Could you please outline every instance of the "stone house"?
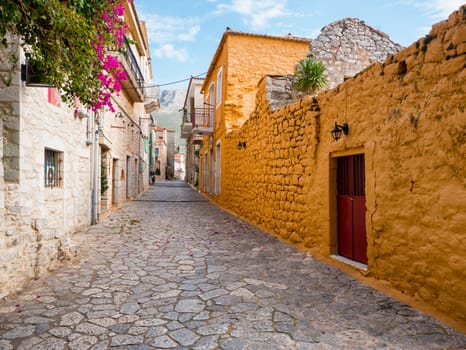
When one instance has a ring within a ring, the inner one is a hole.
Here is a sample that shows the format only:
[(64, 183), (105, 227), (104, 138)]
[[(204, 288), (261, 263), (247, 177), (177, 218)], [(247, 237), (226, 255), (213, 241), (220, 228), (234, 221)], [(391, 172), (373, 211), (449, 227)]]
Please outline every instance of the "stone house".
[(320, 34), (312, 41), (308, 55), (315, 59), (323, 62), (327, 69), (326, 76), (329, 82), (327, 88), (333, 88), (343, 82), (345, 78), (352, 77), (370, 65), (377, 62), (383, 62), (389, 54), (393, 54), (401, 50), (402, 46), (390, 40), (388, 35), (365, 24), (365, 22), (355, 18), (346, 18), (334, 22), (322, 28)]
[(340, 268), (367, 283), (377, 287), (461, 329), (466, 328), (466, 257), (464, 247), (466, 219), (465, 162), (466, 144), (464, 135), (466, 122), (465, 103), (466, 9), (463, 5), (446, 20), (435, 24), (429, 34), (382, 62), (375, 63), (330, 90), (297, 100), (293, 98), (288, 77), (269, 75), (259, 81), (254, 110), (240, 126), (221, 139), (221, 170), (217, 192), (209, 197), (221, 206), (278, 237)]
[(199, 151), (200, 155), (199, 187), (205, 193), (216, 196), (220, 195), (221, 187), (221, 170), (224, 166), (221, 162), (221, 149), (223, 140), (228, 137), (229, 132), (238, 128), (248, 119), (249, 115), (255, 109), (255, 99), (260, 79), (267, 74), (287, 75), (293, 73), (295, 65), (308, 53), (310, 40), (289, 35), (282, 37), (246, 33), (234, 31), (228, 28), (224, 33), (210, 65), (201, 90), (204, 96), (204, 109), (201, 115), (196, 115), (196, 121), (198, 128), (197, 134), (203, 136), (203, 143)]
[(184, 153), (177, 152), (174, 156), (174, 167), (175, 179), (178, 180), (185, 181), (185, 170), (186, 166)]
[(154, 153), (154, 161), (156, 173), (156, 177), (157, 181), (163, 181), (168, 179), (172, 177), (174, 158), (170, 163), (170, 150), (174, 148), (174, 135), (175, 131), (173, 130), (157, 126), (153, 128), (154, 136)]
[(197, 186), (198, 182), (199, 150), (203, 142), (204, 124), (204, 116), (208, 116), (208, 108), (204, 105), (203, 96), (201, 90), (204, 83), (204, 78), (192, 77), (189, 82), (183, 107), (183, 118), (181, 128), (181, 138), (186, 139), (185, 179), (187, 183), (193, 186)]
[[(149, 99), (143, 85), (151, 79), (148, 43), (144, 23), (139, 21), (134, 4), (129, 3), (126, 7), (124, 20), (128, 25), (124, 46), (117, 56), (127, 72), (128, 78), (124, 83), (122, 93), (112, 100), (117, 113), (105, 111), (94, 114), (76, 104), (76, 110), (65, 105), (56, 89), (32, 86), (20, 75), (20, 65), (25, 63), (24, 55), (17, 44), (8, 47), (20, 56), (11, 86), (5, 86), (5, 79), (0, 80), (0, 160), (0, 298), (19, 289), (29, 280), (37, 277), (57, 265), (60, 260), (72, 257), (74, 250), (71, 233), (84, 228), (95, 222), (111, 208), (143, 191), (148, 184), (147, 155), (144, 146), (149, 128), (150, 118), (145, 117), (156, 107), (157, 92), (153, 91)], [(11, 66), (4, 58), (4, 50), (0, 54), (0, 74), (5, 77), (11, 74)]]

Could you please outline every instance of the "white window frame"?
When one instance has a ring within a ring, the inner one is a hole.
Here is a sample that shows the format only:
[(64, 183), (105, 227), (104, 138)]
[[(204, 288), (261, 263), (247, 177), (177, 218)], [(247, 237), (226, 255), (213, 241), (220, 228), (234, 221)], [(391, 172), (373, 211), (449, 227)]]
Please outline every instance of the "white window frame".
[(209, 185), (208, 178), (209, 171), (208, 168), (208, 153), (206, 150), (204, 157), (204, 168), (203, 166), (204, 173), (203, 177), (204, 193), (207, 193), (208, 191), (208, 183)]
[(220, 67), (218, 72), (217, 75), (216, 95), (216, 106), (218, 107), (222, 102), (222, 97), (223, 79), (223, 67)]
[(216, 195), (220, 195), (221, 189), (221, 143), (219, 140), (216, 145), (215, 166), (215, 193)]
[(208, 103), (209, 113), (209, 127), (213, 128), (214, 124), (214, 119), (215, 93), (215, 83), (211, 83), (209, 87)]

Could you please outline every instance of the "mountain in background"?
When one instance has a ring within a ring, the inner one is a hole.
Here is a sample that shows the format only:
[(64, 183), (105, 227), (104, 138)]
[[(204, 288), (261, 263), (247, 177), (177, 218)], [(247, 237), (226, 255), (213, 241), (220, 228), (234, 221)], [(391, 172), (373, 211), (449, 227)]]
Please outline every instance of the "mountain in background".
[(156, 120), (158, 126), (165, 128), (170, 129), (175, 131), (175, 147), (180, 146), (180, 151), (184, 153), (186, 141), (180, 138), (181, 131), (180, 127), (182, 123), (182, 112), (180, 111), (183, 107), (186, 94), (186, 90), (161, 90), (160, 95), (160, 109), (152, 113), (152, 115)]
[(186, 94), (186, 90), (162, 90), (160, 94), (160, 108), (159, 112), (176, 112), (183, 107)]

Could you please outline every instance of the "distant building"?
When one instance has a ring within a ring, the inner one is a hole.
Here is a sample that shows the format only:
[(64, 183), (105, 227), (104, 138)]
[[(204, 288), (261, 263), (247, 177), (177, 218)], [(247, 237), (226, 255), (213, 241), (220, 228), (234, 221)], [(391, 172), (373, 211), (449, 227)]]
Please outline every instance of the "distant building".
[(175, 130), (167, 129), (165, 129), (167, 133), (166, 137), (167, 145), (167, 180), (170, 180), (174, 178), (175, 174), (175, 165), (174, 167), (175, 159), (175, 150), (176, 152), (175, 145)]
[[(199, 150), (203, 142), (202, 129), (200, 129), (198, 124), (203, 124), (202, 116), (206, 115), (206, 106), (204, 105), (203, 96), (201, 90), (204, 82), (203, 78), (192, 77), (189, 82), (187, 91), (183, 107), (183, 113), (181, 129), (181, 137), (186, 139), (186, 155), (185, 178), (186, 182), (194, 186), (198, 186), (199, 168)], [(196, 115), (198, 117), (196, 123)]]
[[(174, 132), (176, 131), (157, 126), (153, 128), (153, 155), (154, 159), (153, 163), (157, 181), (163, 181), (168, 180), (173, 178), (174, 174), (174, 144)], [(170, 162), (169, 154), (173, 154)]]
[(174, 157), (174, 161), (175, 179), (184, 181), (185, 179), (185, 170), (186, 166), (185, 161), (185, 157), (183, 153), (175, 153)]

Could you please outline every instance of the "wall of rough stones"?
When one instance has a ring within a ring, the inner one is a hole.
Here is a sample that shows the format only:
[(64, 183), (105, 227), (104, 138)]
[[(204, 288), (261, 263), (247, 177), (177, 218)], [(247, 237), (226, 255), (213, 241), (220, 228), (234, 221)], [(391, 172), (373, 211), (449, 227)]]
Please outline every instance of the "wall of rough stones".
[[(316, 155), (319, 107), (314, 99), (309, 96), (274, 111), (270, 111), (270, 96), (284, 80), (277, 77), (266, 77), (259, 84), (260, 91), (257, 96), (256, 109), (242, 128), (229, 134), (224, 140), (222, 158), (222, 193), (216, 200), (223, 206), (286, 240), (296, 243), (301, 243), (309, 239), (314, 240), (310, 225), (312, 217), (309, 213), (309, 207), (312, 202), (308, 196), (316, 160), (312, 155)], [(238, 142), (246, 142), (246, 148), (237, 149)]]
[[(5, 228), (5, 222), (4, 218), (5, 212), (5, 204), (4, 200), (5, 194), (4, 171), (3, 162), (3, 141), (4, 139), (2, 134), (0, 134), (0, 232), (4, 232)], [(0, 131), (3, 130), (3, 120), (4, 119), (0, 118)]]
[[(74, 248), (69, 235), (73, 231), (90, 223), (90, 184), (89, 180), (90, 164), (90, 150), (85, 144), (86, 132), (86, 121), (75, 117), (73, 110), (65, 106), (58, 107), (48, 102), (48, 88), (26, 88), (20, 78), (19, 69), (13, 73), (13, 79), (10, 85), (6, 85), (7, 78), (11, 75), (11, 66), (3, 56), (1, 60), (0, 105), (2, 117), (2, 143), (3, 147), (2, 168), (1, 194), (0, 267), (0, 296), (4, 296), (22, 287), (27, 281), (40, 275), (52, 268), (61, 260), (72, 256)], [(44, 151), (46, 147), (63, 153), (63, 187), (51, 189), (44, 186)], [(17, 46), (11, 45), (10, 50), (18, 50)]]
[[(466, 138), (465, 88), (466, 80), (466, 8), (462, 7), (447, 20), (434, 25), (429, 35), (381, 63), (374, 64), (334, 89), (318, 95), (316, 100), (306, 97), (274, 111), (270, 110), (269, 89), (276, 89), (277, 82), (272, 76), (261, 81), (255, 110), (243, 127), (227, 135), (222, 142), (222, 193), (213, 200), (284, 240), (327, 256), (337, 252), (336, 203), (336, 158), (352, 154), (364, 154), (366, 163), (366, 216), (368, 275), (386, 281), (403, 293), (430, 306), (459, 323), (466, 324), (466, 254), (464, 248), (466, 217), (464, 210), (466, 206), (465, 170)], [(329, 134), (335, 123), (349, 123), (350, 133), (336, 143)], [(246, 142), (246, 148), (236, 149), (238, 141)]]
[(309, 55), (323, 62), (327, 68), (326, 76), (329, 82), (328, 87), (332, 88), (343, 82), (345, 77), (351, 77), (370, 65), (376, 62), (383, 62), (388, 55), (394, 54), (402, 49), (402, 46), (391, 41), (388, 35), (373, 28), (365, 24), (364, 21), (354, 18), (345, 18), (323, 27), (318, 37), (311, 42)]

